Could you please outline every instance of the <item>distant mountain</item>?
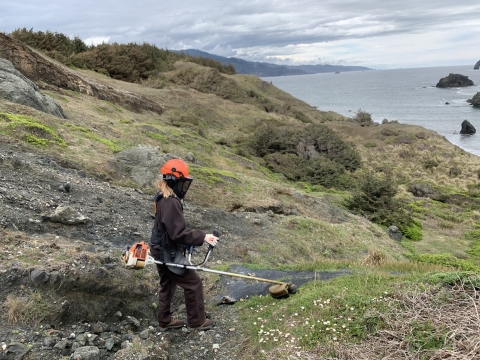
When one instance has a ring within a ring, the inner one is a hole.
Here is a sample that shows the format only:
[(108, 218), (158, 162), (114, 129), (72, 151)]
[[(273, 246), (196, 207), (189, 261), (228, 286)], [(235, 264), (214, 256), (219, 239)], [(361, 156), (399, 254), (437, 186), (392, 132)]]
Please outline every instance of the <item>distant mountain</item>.
[(202, 51), (194, 49), (188, 49), (177, 51), (192, 56), (198, 56), (212, 59), (226, 65), (231, 64), (233, 65), (237, 73), (244, 74), (249, 74), (261, 77), (296, 75), (301, 75), (319, 73), (321, 73), (355, 71), (372, 70), (371, 68), (358, 66), (325, 65), (300, 65), (296, 66), (286, 65), (279, 65), (263, 62), (254, 62), (232, 57), (229, 58), (212, 54)]

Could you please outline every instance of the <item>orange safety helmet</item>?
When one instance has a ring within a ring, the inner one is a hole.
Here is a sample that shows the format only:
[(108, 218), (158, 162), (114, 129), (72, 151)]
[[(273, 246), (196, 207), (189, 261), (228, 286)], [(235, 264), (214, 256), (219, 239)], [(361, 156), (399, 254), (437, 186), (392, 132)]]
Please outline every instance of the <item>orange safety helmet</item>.
[(179, 159), (173, 159), (168, 161), (161, 167), (160, 172), (164, 175), (173, 175), (177, 178), (181, 178), (182, 176), (188, 178), (189, 176), (188, 168), (187, 164), (183, 161)]
[(176, 196), (183, 199), (191, 184), (193, 180), (193, 178), (189, 176), (187, 164), (181, 160), (177, 159), (173, 159), (166, 162), (159, 171), (163, 174), (163, 179), (167, 182), (168, 186), (172, 189)]

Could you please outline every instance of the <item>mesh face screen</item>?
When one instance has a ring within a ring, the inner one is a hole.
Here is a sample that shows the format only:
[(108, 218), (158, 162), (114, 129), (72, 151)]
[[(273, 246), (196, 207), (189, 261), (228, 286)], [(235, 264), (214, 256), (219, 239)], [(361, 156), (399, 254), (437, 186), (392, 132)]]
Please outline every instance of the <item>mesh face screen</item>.
[(185, 194), (188, 190), (192, 182), (192, 179), (184, 178), (182, 179), (180, 179), (179, 182), (178, 186), (180, 191)]

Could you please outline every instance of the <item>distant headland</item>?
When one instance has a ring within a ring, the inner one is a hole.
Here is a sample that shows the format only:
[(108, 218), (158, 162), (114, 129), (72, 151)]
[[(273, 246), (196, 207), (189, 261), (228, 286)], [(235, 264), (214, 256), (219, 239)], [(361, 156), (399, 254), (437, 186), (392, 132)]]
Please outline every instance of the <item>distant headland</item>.
[(196, 56), (210, 58), (225, 65), (232, 64), (237, 73), (253, 75), (260, 77), (286, 76), (293, 75), (303, 75), (319, 73), (330, 73), (354, 71), (374, 70), (370, 68), (359, 66), (326, 65), (280, 65), (264, 62), (254, 62), (232, 57), (225, 57), (212, 54), (202, 51), (194, 49), (186, 49), (178, 51), (191, 56)]

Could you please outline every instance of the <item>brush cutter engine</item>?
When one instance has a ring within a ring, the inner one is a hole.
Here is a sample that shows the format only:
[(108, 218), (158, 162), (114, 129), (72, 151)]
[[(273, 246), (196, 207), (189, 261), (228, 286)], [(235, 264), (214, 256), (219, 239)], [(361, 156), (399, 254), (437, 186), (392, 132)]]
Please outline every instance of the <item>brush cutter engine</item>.
[(154, 259), (149, 255), (149, 251), (148, 246), (144, 241), (135, 244), (123, 254), (123, 259), (126, 268), (133, 269), (143, 269), (147, 265), (154, 264)]

